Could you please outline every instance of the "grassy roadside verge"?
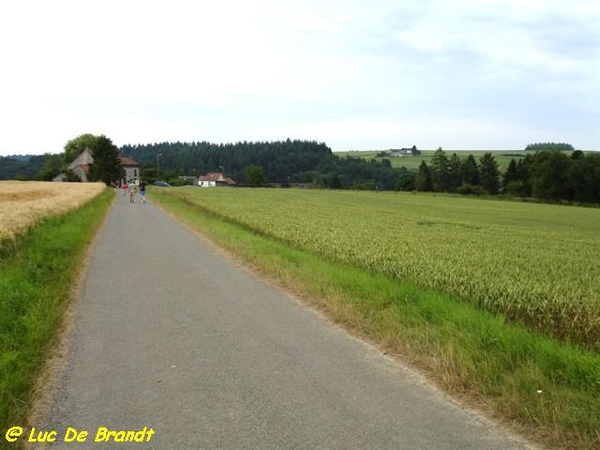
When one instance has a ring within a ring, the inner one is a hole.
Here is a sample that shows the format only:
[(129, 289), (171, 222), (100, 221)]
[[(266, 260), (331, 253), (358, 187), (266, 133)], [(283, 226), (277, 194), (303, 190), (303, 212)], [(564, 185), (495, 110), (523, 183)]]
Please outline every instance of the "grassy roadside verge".
[(107, 190), (78, 209), (63, 215), (43, 219), (15, 239), (1, 243), (0, 252), (0, 442), (6, 442), (3, 435), (10, 426), (25, 426), (26, 415), (30, 407), (36, 380), (54, 341), (67, 305), (73, 283), (77, 276), (87, 248), (103, 221), (106, 212), (114, 197), (112, 189)]
[(327, 261), (311, 254), (294, 249), (202, 212), (189, 203), (168, 195), (165, 191), (152, 190), (151, 197), (182, 220), (304, 300), (327, 314), (332, 320), (378, 344), (381, 348), (414, 364), (426, 373), (441, 386), (472, 404), (499, 418), (519, 431), (560, 448), (591, 449), (600, 446), (600, 356), (545, 338), (517, 325), (505, 323), (501, 316), (489, 314), (435, 291), (421, 289), (411, 284), (370, 274), (355, 268)]

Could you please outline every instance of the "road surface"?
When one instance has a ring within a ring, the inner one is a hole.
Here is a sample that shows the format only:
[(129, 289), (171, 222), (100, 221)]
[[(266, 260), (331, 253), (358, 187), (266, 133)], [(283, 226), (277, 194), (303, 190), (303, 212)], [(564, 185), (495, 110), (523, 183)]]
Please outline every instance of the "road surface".
[[(253, 449), (416, 449), (505, 450), (530, 448), (501, 429), (462, 408), (425, 383), (418, 375), (344, 332), (292, 298), (234, 263), (151, 204), (130, 203), (121, 194), (94, 246), (80, 299), (76, 302), (72, 329), (65, 338), (66, 357), (49, 384), (48, 405), (35, 430), (57, 430), (55, 443), (33, 443), (31, 449)], [(81, 443), (64, 443), (84, 430), (88, 435), (79, 434)], [(145, 442), (117, 443), (113, 440), (137, 439)], [(94, 442), (107, 437), (111, 429), (111, 442)]]

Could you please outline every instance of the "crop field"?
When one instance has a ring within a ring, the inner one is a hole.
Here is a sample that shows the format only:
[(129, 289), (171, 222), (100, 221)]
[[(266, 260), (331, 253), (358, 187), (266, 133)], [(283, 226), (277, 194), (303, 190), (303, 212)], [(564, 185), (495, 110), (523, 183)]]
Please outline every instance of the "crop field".
[(437, 195), (310, 190), (238, 189), (215, 189), (183, 188), (170, 190), (170, 194), (183, 198), (191, 204), (264, 235), (323, 257), (387, 276), (407, 280), (418, 286), (436, 289), (544, 333), (596, 351), (600, 350), (600, 209), (469, 199)]
[(102, 183), (62, 183), (44, 182), (0, 181), (0, 240), (12, 237), (26, 229), (40, 219), (48, 215), (59, 214), (77, 208), (102, 192), (106, 186)]

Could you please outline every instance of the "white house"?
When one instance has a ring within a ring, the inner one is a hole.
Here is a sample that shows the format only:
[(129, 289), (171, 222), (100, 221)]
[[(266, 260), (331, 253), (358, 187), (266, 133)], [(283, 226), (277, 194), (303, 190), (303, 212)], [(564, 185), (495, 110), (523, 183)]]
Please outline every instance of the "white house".
[(390, 156), (394, 157), (398, 157), (413, 156), (415, 153), (416, 147), (412, 148), (391, 149), (390, 150)]
[(206, 175), (200, 176), (198, 182), (198, 186), (203, 187), (231, 186), (237, 184), (230, 178), (224, 177), (222, 173), (207, 173)]
[(140, 175), (139, 170), (139, 165), (133, 158), (129, 157), (120, 157), (121, 165), (125, 171), (124, 183), (131, 180), (135, 180), (139, 179)]

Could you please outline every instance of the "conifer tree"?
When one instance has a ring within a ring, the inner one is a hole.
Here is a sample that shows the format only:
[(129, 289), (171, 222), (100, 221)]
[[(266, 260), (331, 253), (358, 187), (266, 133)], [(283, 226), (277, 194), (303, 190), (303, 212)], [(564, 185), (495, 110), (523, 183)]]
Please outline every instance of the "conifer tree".
[(486, 152), (480, 159), (480, 163), (479, 167), (480, 171), (480, 181), (481, 185), (488, 193), (493, 195), (498, 193), (499, 187), (499, 171), (497, 162), (491, 152)]
[(101, 181), (108, 185), (112, 182), (121, 179), (124, 175), (124, 170), (121, 165), (120, 156), (118, 148), (114, 145), (110, 139), (102, 134), (97, 140), (92, 150), (94, 162), (90, 167), (89, 177), (91, 181)]
[(480, 184), (479, 168), (475, 159), (473, 155), (469, 153), (469, 156), (463, 161), (462, 168), (462, 175), (463, 183), (473, 186), (476, 186)]
[(449, 188), (449, 161), (443, 150), (440, 147), (434, 154), (431, 161), (431, 176), (434, 190), (438, 192), (446, 192)]
[(419, 172), (417, 176), (415, 186), (417, 191), (432, 191), (433, 189), (432, 178), (430, 169), (427, 165), (423, 159), (419, 167)]

